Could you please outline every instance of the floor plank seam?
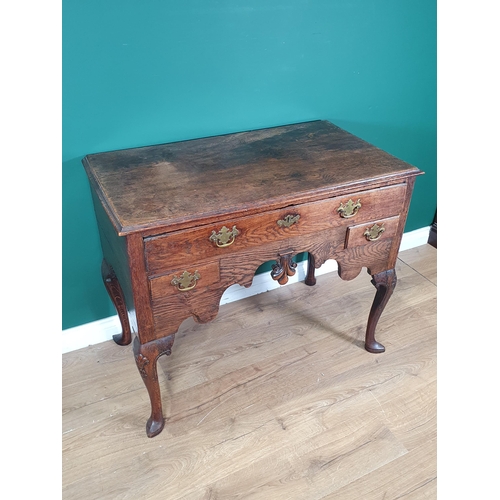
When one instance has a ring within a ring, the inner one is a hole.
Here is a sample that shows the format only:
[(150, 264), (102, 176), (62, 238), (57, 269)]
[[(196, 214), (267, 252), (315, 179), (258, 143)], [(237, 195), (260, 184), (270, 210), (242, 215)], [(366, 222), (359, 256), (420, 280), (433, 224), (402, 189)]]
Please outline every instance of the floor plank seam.
[(414, 272), (422, 277), (434, 286), (437, 287), (437, 284), (435, 283), (417, 270), (409, 264), (403, 260), (399, 257), (398, 256), (398, 260), (402, 263), (407, 266), (414, 271)]

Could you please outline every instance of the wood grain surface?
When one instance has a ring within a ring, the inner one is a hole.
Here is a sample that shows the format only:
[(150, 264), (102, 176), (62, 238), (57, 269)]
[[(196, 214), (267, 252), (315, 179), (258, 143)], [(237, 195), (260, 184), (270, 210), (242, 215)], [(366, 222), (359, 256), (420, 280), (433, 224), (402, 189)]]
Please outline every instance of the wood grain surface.
[[(329, 229), (354, 225), (359, 223), (377, 220), (400, 214), (405, 198), (406, 184), (399, 184), (395, 186), (359, 192), (316, 202), (293, 206), (248, 217), (228, 219), (213, 225), (156, 236), (145, 239), (145, 250), (148, 272), (153, 274), (175, 268), (188, 262), (198, 262), (203, 259), (225, 257), (244, 250), (258, 247), (270, 242), (281, 241), (298, 236), (313, 235)], [(230, 229), (235, 225), (239, 232), (230, 246), (218, 248), (209, 239), (212, 231), (219, 232), (223, 225)], [(342, 218), (337, 211), (341, 202), (347, 202), (351, 197), (355, 200), (361, 199), (362, 205), (357, 214), (351, 218)], [(300, 219), (290, 227), (281, 227), (276, 223), (288, 214), (299, 215)]]
[(395, 184), (398, 180), (421, 174), (420, 170), (328, 122), (319, 120), (310, 122), (167, 144), (87, 155), (82, 161), (90, 180), (118, 233), (143, 232), (164, 226), (181, 229), (221, 219), (223, 215), (242, 216), (334, 196), (338, 188), (344, 191), (380, 187), (387, 183)]
[(377, 356), (364, 351), (364, 327), (374, 293), (366, 272), (349, 281), (342, 281), (336, 273), (317, 276), (314, 288), (298, 283), (222, 306), (218, 316), (210, 323), (202, 326), (187, 318), (176, 337), (175, 356), (159, 358), (158, 371), (167, 423), (162, 433), (150, 440), (144, 432), (144, 418), (151, 405), (136, 368), (131, 345), (121, 347), (110, 341), (63, 355), (62, 495), (65, 500), (143, 499), (194, 500), (248, 499), (263, 500), (303, 500), (326, 499), (357, 500), (436, 499), (436, 250), (428, 244), (399, 254), (396, 269), (399, 284), (378, 325), (378, 336), (388, 350)]

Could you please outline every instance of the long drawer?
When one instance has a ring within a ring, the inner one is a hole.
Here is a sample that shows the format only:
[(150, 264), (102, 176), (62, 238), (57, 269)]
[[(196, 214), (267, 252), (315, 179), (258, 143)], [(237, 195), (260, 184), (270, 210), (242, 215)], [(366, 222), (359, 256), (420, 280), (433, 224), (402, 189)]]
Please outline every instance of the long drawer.
[(197, 228), (163, 234), (145, 238), (145, 256), (148, 275), (160, 275), (177, 268), (209, 259), (218, 259), (254, 247), (268, 243), (313, 233), (341, 226), (345, 227), (399, 215), (405, 198), (406, 183), (391, 186), (351, 193), (347, 195), (289, 207), (252, 216), (225, 220), (218, 223)]

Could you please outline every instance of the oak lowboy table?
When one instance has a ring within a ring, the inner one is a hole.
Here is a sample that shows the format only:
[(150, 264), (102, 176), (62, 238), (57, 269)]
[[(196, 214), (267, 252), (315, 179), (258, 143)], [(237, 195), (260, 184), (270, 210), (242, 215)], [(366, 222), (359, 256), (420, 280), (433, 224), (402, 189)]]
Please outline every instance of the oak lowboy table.
[(236, 283), (249, 287), (258, 266), (267, 261), (276, 261), (270, 275), (282, 285), (295, 273), (294, 255), (308, 251), (308, 268), (305, 284), (315, 285), (315, 271), (328, 259), (336, 259), (340, 278), (351, 280), (366, 266), (376, 290), (366, 329), (365, 349), (373, 353), (384, 352), (384, 347), (374, 338), (377, 322), (396, 284), (395, 265), (415, 179), (421, 171), (326, 121), (314, 121), (298, 124), (181, 142), (88, 155), (83, 161), (90, 182), (103, 250), (102, 277), (121, 321), (122, 333), (113, 338), (120, 345), (130, 344), (135, 333), (133, 349), (137, 366), (150, 396), (152, 412), (146, 426), (148, 437), (161, 433), (164, 423), (156, 360), (163, 354), (170, 355), (177, 329), (189, 315), (202, 324), (214, 319), (218, 312), (221, 296), (228, 287)]

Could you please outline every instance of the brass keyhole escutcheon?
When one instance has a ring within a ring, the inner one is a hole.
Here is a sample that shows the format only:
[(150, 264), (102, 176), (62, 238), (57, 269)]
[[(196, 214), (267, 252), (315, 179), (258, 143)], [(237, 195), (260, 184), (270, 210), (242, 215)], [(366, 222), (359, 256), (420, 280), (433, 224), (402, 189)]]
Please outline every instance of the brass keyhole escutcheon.
[(382, 234), (385, 230), (385, 229), (382, 224), (380, 227), (378, 224), (373, 224), (375, 225), (368, 229), (362, 234), (366, 237), (367, 241), (375, 241), (379, 239)]
[(214, 230), (209, 238), (209, 240), (215, 244), (216, 246), (220, 248), (229, 246), (234, 243), (235, 237), (241, 233), (238, 230), (234, 224), (232, 229), (230, 230), (224, 225), (218, 233)]
[(197, 270), (193, 275), (187, 271), (183, 271), (183, 273), (178, 277), (174, 275), (174, 277), (171, 282), (174, 287), (175, 285), (178, 290), (183, 292), (188, 291), (192, 289), (196, 286), (197, 282), (201, 277)]
[(360, 199), (359, 199), (355, 202), (352, 201), (352, 199), (348, 199), (350, 200), (345, 204), (341, 202), (339, 207), (337, 210), (341, 217), (345, 218), (349, 218), (355, 216), (358, 212), (358, 211), (361, 207)]
[(297, 223), (300, 218), (299, 214), (295, 215), (286, 215), (283, 220), (278, 220), (277, 223), (280, 227), (289, 227), (296, 223)]

